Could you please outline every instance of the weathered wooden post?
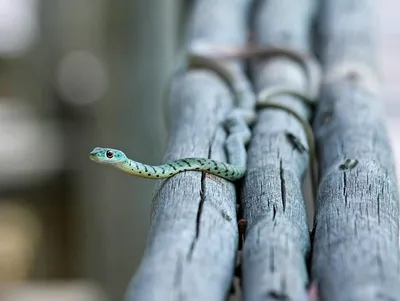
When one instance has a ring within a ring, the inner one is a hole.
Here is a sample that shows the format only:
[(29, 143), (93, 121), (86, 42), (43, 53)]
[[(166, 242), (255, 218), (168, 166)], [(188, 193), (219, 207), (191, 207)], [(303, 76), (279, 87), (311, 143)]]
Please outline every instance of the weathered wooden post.
[[(304, 201), (302, 195), (302, 180), (308, 167), (309, 158), (308, 145), (304, 128), (293, 116), (282, 110), (267, 108), (259, 111), (259, 118), (253, 129), (253, 135), (248, 152), (248, 173), (245, 180), (242, 205), (244, 218), (248, 221), (243, 252), (243, 281), (244, 301), (263, 300), (307, 300), (307, 288), (308, 280), (306, 258), (310, 249), (310, 242)], [(271, 0), (260, 2), (260, 7), (256, 8), (255, 25), (255, 41), (258, 45), (281, 46), (306, 53), (310, 51), (310, 31), (315, 9), (315, 0)], [(264, 61), (258, 61), (255, 70), (255, 86), (257, 91), (278, 85), (307, 92), (307, 77), (300, 65), (284, 55)], [(298, 98), (288, 95), (283, 95), (270, 98), (271, 102), (288, 106), (307, 120), (310, 116), (310, 108)]]
[[(166, 301), (185, 300), (224, 300), (229, 292), (234, 272), (238, 240), (236, 212), (236, 193), (234, 184), (216, 177), (198, 172), (185, 172), (163, 181), (155, 195), (150, 232), (144, 256), (126, 294), (126, 300)], [(174, 80), (170, 100), (170, 135), (165, 160), (172, 160), (187, 157), (202, 157), (225, 161), (225, 141), (226, 135), (222, 122), (233, 105), (233, 96), (223, 80), (216, 74), (207, 70), (189, 70), (184, 76)], [(244, 45), (247, 40), (247, 17), (251, 1), (214, 0), (200, 0), (195, 4), (189, 45), (200, 40), (216, 46), (223, 45)]]
[(391, 147), (385, 127), (385, 122), (380, 100), (375, 48), (377, 40), (374, 36), (376, 21), (373, 15), (378, 2), (369, 0), (325, 0), (322, 5), (319, 20), (319, 52), (323, 64), (325, 77), (315, 119), (314, 127), (319, 154), (320, 172), (320, 184), (314, 234), (314, 240), (312, 262), (312, 275), (318, 283), (320, 295), (324, 301), (348, 300), (355, 301), (400, 300), (399, 253), (399, 209), (398, 205), (399, 199)]

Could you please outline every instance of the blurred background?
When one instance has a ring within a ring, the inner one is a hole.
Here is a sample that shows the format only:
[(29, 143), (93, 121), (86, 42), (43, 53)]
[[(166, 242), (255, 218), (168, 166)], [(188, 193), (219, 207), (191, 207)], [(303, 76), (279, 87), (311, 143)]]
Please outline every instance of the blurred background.
[[(127, 176), (117, 171), (90, 162), (87, 155), (96, 146), (108, 146), (122, 149), (137, 160), (150, 163), (161, 163), (167, 135), (162, 104), (162, 96), (174, 64), (182, 30), (182, 20), (189, 1), (179, 0), (158, 1), (154, 0), (0, 0), (0, 263), (0, 301), (63, 300), (84, 301), (121, 300), (128, 283), (140, 261), (146, 240), (154, 181)], [(379, 57), (382, 69), (384, 103), (387, 110), (388, 124), (397, 158), (400, 163), (400, 136), (396, 133), (400, 127), (400, 107), (396, 101), (400, 93), (399, 83), (400, 61), (396, 58), (400, 50), (400, 26), (398, 13), (400, 6), (396, 0), (381, 0), (377, 6), (379, 13)]]

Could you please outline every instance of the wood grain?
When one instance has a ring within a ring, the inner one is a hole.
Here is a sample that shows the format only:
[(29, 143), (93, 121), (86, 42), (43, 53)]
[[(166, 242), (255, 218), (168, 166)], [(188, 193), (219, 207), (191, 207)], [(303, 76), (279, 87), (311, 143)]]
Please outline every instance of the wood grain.
[[(185, 300), (225, 300), (230, 290), (234, 271), (238, 240), (238, 232), (236, 214), (236, 190), (234, 184), (214, 176), (197, 172), (184, 172), (164, 181), (160, 181), (155, 194), (151, 223), (147, 245), (142, 261), (127, 291), (126, 300), (166, 301)], [(233, 97), (223, 80), (215, 74), (206, 70), (192, 70), (173, 80), (169, 105), (170, 134), (164, 161), (188, 157), (203, 157), (226, 161), (225, 144), (226, 134), (222, 124), (227, 112), (233, 107)], [(189, 45), (200, 40), (214, 45), (242, 45), (246, 43), (247, 35), (247, 17), (250, 1), (215, 0), (203, 0), (195, 3)]]
[[(243, 253), (243, 283), (244, 301), (263, 300), (308, 300), (307, 289), (308, 279), (306, 261), (310, 246), (310, 239), (307, 223), (305, 201), (302, 196), (302, 181), (308, 166), (309, 155), (307, 141), (304, 129), (294, 117), (284, 111), (273, 109), (260, 110), (259, 118), (253, 129), (253, 136), (248, 153), (248, 173), (246, 177), (243, 192), (243, 213), (248, 222)], [(305, 0), (291, 1), (287, 0), (260, 1), (260, 6), (255, 9), (254, 27), (255, 43), (263, 45), (278, 45), (305, 52), (310, 50), (311, 23), (314, 17), (315, 1)], [(287, 58), (277, 57), (264, 62), (260, 61), (255, 64), (254, 73), (255, 84), (257, 91), (277, 85), (302, 90), (307, 86), (306, 75), (299, 64)], [(288, 106), (306, 119), (310, 117), (310, 108), (293, 96), (274, 96), (272, 102)], [(299, 151), (288, 136), (297, 137), (305, 151)]]
[(399, 253), (398, 240), (399, 200), (393, 155), (386, 128), (377, 73), (377, 64), (375, 26), (375, 13), (377, 2), (368, 0), (326, 0), (322, 6), (319, 19), (320, 55), (325, 71), (325, 83), (322, 87), (320, 100), (316, 115), (314, 126), (319, 153), (321, 175), (314, 233), (314, 240), (312, 262), (312, 275), (319, 284), (319, 290), (324, 301), (342, 300), (347, 301), (400, 300)]

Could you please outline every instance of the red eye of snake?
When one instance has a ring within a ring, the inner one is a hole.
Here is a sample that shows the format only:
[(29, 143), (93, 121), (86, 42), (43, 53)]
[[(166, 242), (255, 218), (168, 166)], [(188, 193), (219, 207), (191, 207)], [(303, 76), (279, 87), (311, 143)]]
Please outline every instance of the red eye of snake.
[(110, 159), (113, 158), (113, 152), (109, 150), (106, 152), (107, 159), (108, 158)]

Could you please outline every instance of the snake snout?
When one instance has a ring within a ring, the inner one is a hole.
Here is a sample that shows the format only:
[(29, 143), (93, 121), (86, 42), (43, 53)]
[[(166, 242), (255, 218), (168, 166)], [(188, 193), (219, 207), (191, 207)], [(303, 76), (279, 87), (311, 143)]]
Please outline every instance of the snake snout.
[(89, 157), (91, 160), (96, 161), (98, 160), (98, 155), (101, 151), (101, 148), (97, 147), (95, 148), (90, 152)]
[(96, 153), (91, 152), (89, 155), (89, 158), (93, 161), (97, 161), (97, 157)]

